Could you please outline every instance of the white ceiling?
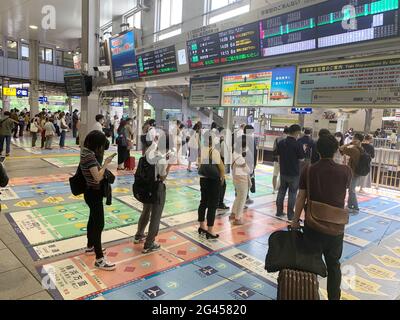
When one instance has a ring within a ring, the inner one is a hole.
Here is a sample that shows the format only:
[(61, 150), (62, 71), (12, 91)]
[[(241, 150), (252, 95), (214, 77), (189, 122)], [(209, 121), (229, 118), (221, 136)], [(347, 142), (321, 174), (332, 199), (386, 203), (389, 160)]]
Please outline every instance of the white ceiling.
[[(36, 39), (44, 43), (53, 44), (72, 49), (79, 45), (79, 40), (81, 37), (81, 0), (0, 0), (0, 34), (17, 39)], [(132, 9), (136, 0), (100, 0), (100, 13), (101, 25), (111, 21), (113, 17), (119, 16)], [(55, 7), (56, 11), (56, 30), (44, 30), (41, 28), (43, 16), (42, 8), (47, 5), (51, 5)], [(28, 27), (31, 25), (39, 26), (39, 30), (33, 30)]]

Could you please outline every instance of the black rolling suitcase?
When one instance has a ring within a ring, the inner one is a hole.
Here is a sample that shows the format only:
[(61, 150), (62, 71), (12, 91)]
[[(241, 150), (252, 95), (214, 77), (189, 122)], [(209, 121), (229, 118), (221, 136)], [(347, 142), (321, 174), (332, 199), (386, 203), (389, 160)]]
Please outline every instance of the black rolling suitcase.
[(317, 275), (312, 273), (292, 270), (288, 269), (283, 269), (285, 270), (280, 271), (278, 279), (278, 293), (277, 300), (320, 300), (319, 291), (319, 284)]

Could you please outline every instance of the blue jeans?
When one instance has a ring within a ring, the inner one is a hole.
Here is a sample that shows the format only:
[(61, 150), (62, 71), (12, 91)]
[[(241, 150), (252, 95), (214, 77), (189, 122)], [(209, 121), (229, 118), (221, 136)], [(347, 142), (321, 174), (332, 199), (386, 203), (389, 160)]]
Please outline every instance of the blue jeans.
[(6, 154), (10, 154), (11, 148), (10, 149), (11, 140), (11, 136), (0, 136), (0, 153), (2, 153), (4, 148), (4, 139), (6, 142)]
[(281, 179), (280, 186), (276, 202), (277, 210), (277, 215), (283, 215), (284, 204), (284, 200), (287, 192), (289, 190), (288, 208), (288, 212), (287, 212), (289, 220), (294, 217), (294, 210), (299, 184), (300, 176), (285, 176), (281, 175)]
[(355, 190), (358, 185), (360, 185), (360, 181), (361, 177), (359, 176), (353, 176), (352, 180), (350, 184), (349, 191), (348, 204), (348, 208), (351, 209), (358, 211), (359, 211), (359, 209), (357, 197), (356, 190)]
[(65, 143), (66, 131), (62, 130), (61, 132), (60, 139), (60, 147), (64, 147), (65, 145)]

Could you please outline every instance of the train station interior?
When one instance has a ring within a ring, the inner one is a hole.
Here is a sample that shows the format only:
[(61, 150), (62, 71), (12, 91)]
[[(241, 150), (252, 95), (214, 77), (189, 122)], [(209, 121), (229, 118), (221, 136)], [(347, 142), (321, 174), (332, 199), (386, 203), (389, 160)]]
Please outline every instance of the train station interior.
[[(400, 0), (139, 0), (0, 0), (0, 300), (199, 300), (210, 301), (289, 300), (283, 269), (294, 269), (312, 277), (315, 294), (304, 298), (305, 280), (296, 283), (299, 290), (291, 299), (346, 300), (400, 300)], [(318, 243), (325, 276), (303, 267), (268, 268), (278, 238), (291, 233), (310, 235)]]

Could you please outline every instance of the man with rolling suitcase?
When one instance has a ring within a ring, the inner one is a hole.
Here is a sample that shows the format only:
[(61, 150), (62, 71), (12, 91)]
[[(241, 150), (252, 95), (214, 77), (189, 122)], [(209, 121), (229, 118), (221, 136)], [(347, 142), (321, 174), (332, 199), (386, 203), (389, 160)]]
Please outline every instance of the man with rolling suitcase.
[[(300, 191), (297, 200), (295, 208), (295, 215), (291, 226), (294, 229), (300, 229), (300, 219), (303, 208), (306, 212), (305, 219), (304, 236), (308, 241), (320, 244), (321, 250), (324, 256), (327, 268), (328, 276), (327, 282), (328, 300), (340, 300), (341, 294), (341, 268), (340, 259), (342, 255), (345, 225), (349, 222), (349, 214), (345, 207), (346, 192), (351, 182), (352, 176), (351, 169), (347, 166), (336, 164), (333, 160), (334, 155), (337, 151), (339, 147), (337, 140), (331, 135), (327, 135), (320, 138), (317, 143), (317, 150), (321, 158), (319, 162), (310, 166), (305, 167), (301, 175), (299, 187)], [(331, 183), (333, 178), (336, 183)]]

